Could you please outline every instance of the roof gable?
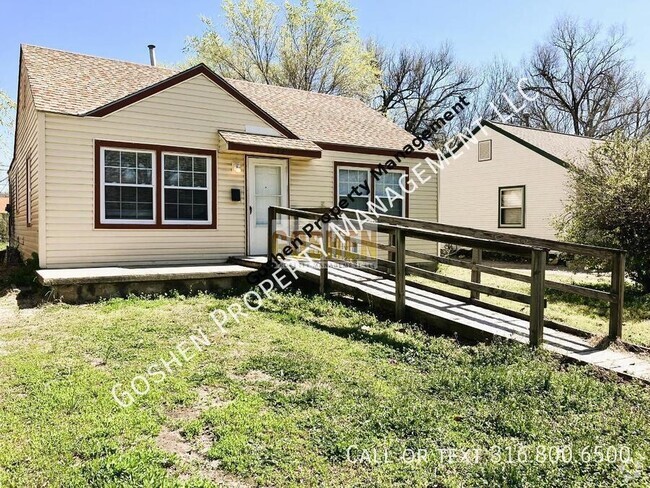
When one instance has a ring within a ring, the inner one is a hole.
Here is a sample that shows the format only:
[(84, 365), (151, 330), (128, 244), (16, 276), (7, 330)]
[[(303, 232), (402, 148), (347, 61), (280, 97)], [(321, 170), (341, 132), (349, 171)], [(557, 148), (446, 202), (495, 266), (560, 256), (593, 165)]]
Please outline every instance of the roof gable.
[[(516, 142), (561, 166), (568, 167), (570, 163), (583, 161), (586, 157), (588, 151), (592, 145), (602, 142), (598, 139), (559, 133), (555, 132), (488, 121), (484, 120), (482, 125), (490, 128), (496, 132)], [(481, 127), (477, 127), (473, 132), (475, 134)]]

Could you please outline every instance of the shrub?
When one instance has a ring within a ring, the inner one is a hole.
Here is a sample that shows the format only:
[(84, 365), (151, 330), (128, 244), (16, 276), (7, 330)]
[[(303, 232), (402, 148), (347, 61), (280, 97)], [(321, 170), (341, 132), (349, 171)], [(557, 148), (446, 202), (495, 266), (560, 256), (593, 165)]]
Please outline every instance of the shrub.
[[(558, 228), (563, 238), (573, 241), (609, 247), (619, 247), (627, 251), (626, 269), (630, 278), (642, 286), (645, 293), (650, 292), (650, 139), (626, 139), (620, 133), (598, 146), (594, 145), (589, 152), (588, 164), (572, 164), (569, 170), (570, 180), (570, 192), (565, 209), (565, 214), (558, 220)], [(588, 267), (606, 269), (602, 261), (583, 261)]]

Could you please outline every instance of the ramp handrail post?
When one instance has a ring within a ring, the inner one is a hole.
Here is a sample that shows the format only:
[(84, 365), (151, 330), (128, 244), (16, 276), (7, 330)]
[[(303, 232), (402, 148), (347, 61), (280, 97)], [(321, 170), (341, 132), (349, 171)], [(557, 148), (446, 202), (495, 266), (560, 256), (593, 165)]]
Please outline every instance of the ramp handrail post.
[(625, 252), (618, 252), (612, 255), (611, 288), (611, 293), (614, 299), (610, 304), (609, 333), (609, 339), (614, 341), (622, 337), (623, 316), (625, 283)]
[(397, 320), (403, 320), (405, 313), (406, 285), (405, 239), (404, 230), (397, 228), (394, 233), (395, 253), (395, 316)]
[(277, 209), (271, 205), (268, 209), (268, 218), (267, 241), (267, 256), (268, 262), (271, 262), (273, 257), (276, 253), (275, 252), (275, 240)]
[[(482, 263), (482, 249), (478, 248), (472, 248), (472, 265), (478, 265)], [(473, 267), (471, 271), (471, 282), (474, 283), (480, 284), (481, 280), (481, 271)], [(477, 300), (481, 299), (480, 298), (480, 292), (471, 289), (470, 294), (470, 298)]]
[(542, 345), (543, 341), (544, 313), (545, 273), (547, 255), (547, 251), (543, 249), (532, 249), (531, 275), (530, 316), (529, 341), (531, 347), (537, 347)]
[(321, 294), (325, 294), (327, 290), (328, 270), (328, 224), (323, 222), (321, 237), (322, 235), (322, 240), (321, 244), (322, 250), (320, 258), (320, 272), (319, 291)]

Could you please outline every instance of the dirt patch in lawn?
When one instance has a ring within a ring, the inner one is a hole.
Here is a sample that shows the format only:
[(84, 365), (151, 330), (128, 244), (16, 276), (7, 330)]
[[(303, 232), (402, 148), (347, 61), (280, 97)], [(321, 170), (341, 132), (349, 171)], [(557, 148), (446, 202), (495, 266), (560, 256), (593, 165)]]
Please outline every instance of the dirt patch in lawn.
[(232, 401), (223, 399), (225, 390), (206, 386), (200, 386), (197, 391), (198, 397), (197, 401), (193, 405), (178, 407), (167, 414), (174, 420), (187, 421), (196, 419), (206, 410), (210, 408), (221, 407), (228, 405)]
[[(222, 486), (237, 488), (244, 488), (253, 486), (253, 485), (238, 479), (220, 469), (220, 462), (217, 460), (209, 460), (203, 455), (210, 447), (211, 439), (206, 435), (200, 436), (195, 444), (191, 443), (181, 435), (179, 431), (172, 430), (164, 426), (156, 439), (156, 445), (161, 449), (177, 456), (190, 470), (201, 476)], [(176, 474), (182, 479), (189, 478), (188, 472), (184, 471)]]

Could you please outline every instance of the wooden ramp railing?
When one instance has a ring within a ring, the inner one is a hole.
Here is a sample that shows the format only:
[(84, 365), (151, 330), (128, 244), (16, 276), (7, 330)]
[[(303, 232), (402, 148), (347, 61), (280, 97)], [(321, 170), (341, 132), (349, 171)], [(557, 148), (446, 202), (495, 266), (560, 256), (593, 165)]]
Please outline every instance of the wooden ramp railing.
[[(361, 231), (353, 231), (340, 220), (332, 220), (326, 223), (319, 219), (328, 209), (293, 209), (281, 207), (269, 207), (268, 259), (284, 259), (286, 254), (278, 251), (277, 241), (283, 241), (283, 248), (299, 241), (321, 250), (316, 253), (320, 268), (320, 289), (323, 294), (327, 290), (329, 263), (363, 264), (374, 263), (377, 268), (363, 267), (367, 272), (394, 279), (395, 317), (400, 320), (404, 318), (406, 303), (406, 285), (441, 295), (462, 300), (529, 321), (529, 341), (532, 347), (542, 345), (544, 325), (562, 329), (568, 327), (545, 319), (544, 310), (546, 306), (545, 289), (548, 288), (608, 302), (610, 307), (609, 337), (612, 341), (622, 337), (625, 253), (621, 250), (507, 234), (443, 224), (420, 220), (382, 215), (375, 218), (373, 223), (366, 223)], [(546, 266), (548, 254), (552, 251), (608, 259), (611, 263), (611, 282), (609, 291), (602, 291), (546, 279)], [(530, 258), (530, 275), (518, 273), (485, 265), (482, 261), (483, 250)], [(482, 284), (480, 278), (483, 273), (530, 284), (530, 295)], [(443, 264), (468, 269), (471, 273), (470, 281), (445, 276), (425, 267), (425, 263)], [(438, 244), (448, 244), (471, 249), (471, 261), (439, 256), (437, 252)], [(528, 315), (482, 301), (481, 293), (524, 304), (530, 306)], [(408, 279), (408, 275), (470, 291), (469, 298)], [(309, 238), (303, 229), (303, 225), (316, 223)], [(356, 225), (356, 214), (346, 210), (345, 215)]]

